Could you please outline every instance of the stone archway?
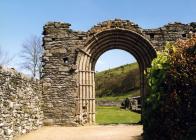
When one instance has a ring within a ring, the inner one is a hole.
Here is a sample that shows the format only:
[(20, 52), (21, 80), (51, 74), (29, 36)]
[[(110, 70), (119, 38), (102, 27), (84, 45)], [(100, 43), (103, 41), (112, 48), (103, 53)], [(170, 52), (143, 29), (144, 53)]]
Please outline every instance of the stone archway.
[(126, 51), (133, 55), (136, 59), (139, 65), (141, 78), (140, 81), (141, 89), (140, 89), (142, 98), (146, 95), (146, 83), (144, 75), (144, 70), (145, 72), (146, 68), (150, 66), (151, 62), (156, 56), (156, 52), (153, 47), (151, 43), (141, 35), (135, 32), (135, 31), (123, 29), (108, 29), (95, 34), (94, 34), (92, 38), (87, 41), (83, 48), (81, 48), (77, 51), (81, 52), (78, 54), (77, 63), (78, 81), (79, 85), (78, 88), (78, 92), (79, 104), (78, 102), (79, 107), (78, 109), (79, 113), (79, 117), (84, 122), (79, 122), (82, 123), (90, 123), (90, 124), (95, 122), (95, 84), (94, 77), (95, 73), (94, 68), (95, 70), (95, 65), (100, 55), (107, 51), (111, 49), (121, 49)]
[(43, 53), (42, 80), (43, 85), (42, 96), (43, 103), (42, 105), (42, 109), (44, 113), (44, 118), (54, 124), (67, 125), (77, 125), (80, 123), (93, 123), (95, 119), (95, 97), (94, 74), (94, 66), (99, 56), (106, 51), (112, 49), (122, 49), (132, 54), (137, 60), (139, 64), (141, 77), (141, 94), (143, 98), (146, 94), (146, 84), (144, 75), (144, 71), (150, 64), (153, 58), (156, 57), (156, 50), (162, 50), (163, 46), (166, 41), (174, 41), (179, 38), (184, 39), (188, 37), (189, 32), (195, 31), (195, 27), (190, 24), (175, 23), (166, 25), (156, 29), (142, 29), (136, 24), (128, 20), (115, 19), (102, 22), (96, 25), (88, 31), (75, 31), (70, 28), (71, 24), (59, 22), (50, 22), (44, 26), (43, 39), (44, 55)]

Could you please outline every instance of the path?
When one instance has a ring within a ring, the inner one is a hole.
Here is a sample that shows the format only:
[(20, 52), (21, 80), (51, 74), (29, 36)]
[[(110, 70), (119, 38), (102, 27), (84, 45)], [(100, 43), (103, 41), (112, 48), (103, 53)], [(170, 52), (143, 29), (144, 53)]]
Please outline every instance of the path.
[(30, 133), (26, 135), (16, 138), (16, 140), (140, 140), (139, 136), (141, 135), (142, 131), (142, 126), (140, 125), (111, 125), (103, 126), (99, 125), (98, 126), (94, 126), (74, 127), (44, 127), (36, 131)]

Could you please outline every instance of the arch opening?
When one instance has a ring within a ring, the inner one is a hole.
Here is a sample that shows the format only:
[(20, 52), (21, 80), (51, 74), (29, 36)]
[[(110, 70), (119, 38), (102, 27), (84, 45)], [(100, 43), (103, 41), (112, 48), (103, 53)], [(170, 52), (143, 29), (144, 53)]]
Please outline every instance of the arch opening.
[(79, 81), (78, 92), (79, 104), (78, 102), (79, 108), (79, 114), (78, 112), (79, 117), (84, 122), (79, 122), (82, 123), (88, 123), (92, 124), (95, 123), (95, 65), (99, 57), (105, 52), (112, 49), (119, 49), (127, 51), (135, 57), (139, 65), (140, 71), (140, 88), (141, 96), (143, 97), (147, 94), (146, 91), (146, 83), (144, 75), (144, 71), (151, 65), (151, 61), (156, 57), (156, 52), (153, 47), (149, 41), (139, 34), (133, 31), (122, 29), (111, 29), (109, 30), (103, 31), (99, 33), (98, 33), (91, 38), (82, 49), (81, 53), (78, 54), (77, 64), (78, 64), (78, 76)]
[(105, 124), (103, 125), (112, 124), (133, 124), (137, 123), (141, 121), (141, 117), (140, 88), (140, 75), (139, 66), (136, 59), (128, 52), (120, 49), (111, 49), (111, 50), (104, 52), (98, 59), (95, 66), (95, 77), (96, 111), (96, 124)]

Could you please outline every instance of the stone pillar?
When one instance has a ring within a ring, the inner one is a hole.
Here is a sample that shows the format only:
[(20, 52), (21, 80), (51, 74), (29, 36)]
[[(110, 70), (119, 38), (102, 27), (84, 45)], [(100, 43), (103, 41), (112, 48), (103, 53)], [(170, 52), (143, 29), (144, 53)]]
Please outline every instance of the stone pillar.
[(50, 22), (44, 26), (43, 39), (44, 45), (43, 43), (44, 50), (43, 59), (42, 57), (43, 63), (42, 79), (43, 91), (43, 104), (42, 108), (44, 113), (45, 119), (45, 124), (48, 125), (56, 124), (63, 125), (75, 125), (74, 121), (76, 112), (76, 93), (77, 85), (75, 69), (75, 60), (76, 56), (75, 51), (75, 47), (72, 47), (72, 42), (69, 40), (74, 39), (74, 32), (69, 28), (70, 24), (66, 23), (56, 22)]

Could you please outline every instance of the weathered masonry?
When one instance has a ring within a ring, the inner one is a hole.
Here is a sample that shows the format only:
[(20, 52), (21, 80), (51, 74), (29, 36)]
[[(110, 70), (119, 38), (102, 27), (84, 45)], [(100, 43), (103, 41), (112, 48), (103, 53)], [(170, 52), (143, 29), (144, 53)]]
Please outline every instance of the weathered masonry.
[(0, 140), (11, 140), (15, 137), (30, 132), (39, 128), (42, 126), (43, 118), (43, 111), (41, 110), (42, 102), (41, 93), (41, 89), (39, 81), (31, 78), (29, 78), (20, 73), (19, 73), (12, 69), (4, 68), (3, 69), (0, 65)]
[(138, 25), (126, 20), (114, 19), (116, 20), (109, 20), (101, 23), (95, 26), (86, 32), (73, 31), (68, 23), (54, 22), (50, 22), (44, 26), (43, 39), (44, 43), (43, 68), (42, 78), (43, 86), (43, 109), (45, 120), (46, 120), (54, 124), (67, 125), (73, 125), (89, 123), (95, 123), (95, 84), (94, 77), (95, 71), (94, 71), (96, 62), (100, 55), (111, 49), (122, 49), (132, 54), (137, 60), (140, 66), (141, 82), (141, 94), (143, 98), (146, 94), (146, 86), (144, 74), (144, 70), (150, 66), (152, 59), (156, 57), (156, 50), (161, 50), (166, 41), (174, 41), (179, 38), (186, 39), (192, 32), (196, 32), (196, 23), (185, 24), (179, 23), (172, 23), (156, 29), (141, 29)]

